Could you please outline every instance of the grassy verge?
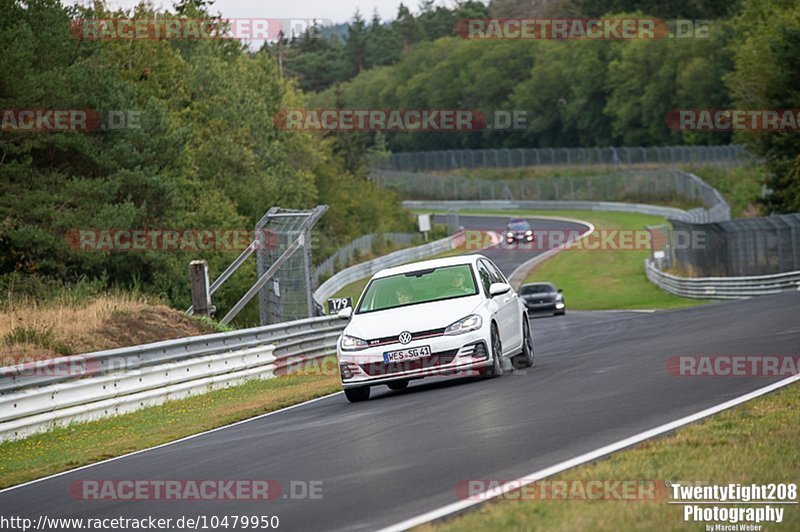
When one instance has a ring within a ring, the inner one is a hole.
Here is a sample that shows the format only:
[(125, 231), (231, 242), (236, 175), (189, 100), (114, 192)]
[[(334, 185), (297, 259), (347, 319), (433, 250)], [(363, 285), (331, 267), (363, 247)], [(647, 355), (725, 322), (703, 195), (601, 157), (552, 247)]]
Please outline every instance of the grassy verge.
[[(609, 459), (573, 469), (549, 480), (585, 481), (592, 480), (643, 480), (701, 482), (709, 485), (744, 484), (796, 483), (800, 462), (800, 425), (796, 422), (800, 404), (800, 385), (794, 384), (782, 390), (719, 414), (703, 422), (683, 428), (669, 436), (643, 443), (632, 449), (614, 454)], [(703, 524), (684, 523), (680, 505), (668, 505), (666, 499), (648, 501), (512, 500), (508, 499), (487, 503), (478, 510), (433, 526), (420, 527), (420, 530), (455, 531), (468, 530), (528, 530), (535, 529), (553, 531), (591, 530), (702, 530)], [(785, 504), (783, 523), (774, 527), (767, 525), (764, 529), (800, 530), (800, 507)]]
[[(643, 265), (650, 252), (646, 250), (588, 249), (567, 249), (541, 264), (528, 274), (525, 282), (550, 281), (563, 290), (568, 309), (589, 310), (660, 309), (693, 306), (704, 301), (680, 298), (662, 291), (647, 280)], [(665, 220), (660, 217), (634, 213), (579, 211), (469, 211), (475, 213), (533, 217), (540, 216), (556, 216), (574, 218), (590, 222), (595, 225), (596, 230), (618, 230), (622, 229), (643, 230), (647, 226), (664, 224)]]
[(177, 310), (169, 308), (157, 299), (139, 294), (116, 291), (76, 298), (65, 291), (61, 296), (42, 301), (23, 297), (11, 299), (0, 305), (0, 366), (71, 355), (216, 332), (220, 327), (212, 320), (189, 317)]
[[(766, 178), (763, 168), (755, 164), (738, 167), (731, 167), (712, 165), (686, 165), (679, 167), (683, 170), (694, 173), (710, 185), (718, 189), (731, 207), (732, 217), (764, 216), (759, 201)], [(660, 164), (649, 163), (626, 165), (545, 165), (516, 168), (482, 168), (450, 170), (442, 174), (457, 175), (483, 179), (512, 181), (519, 180), (532, 180), (559, 177), (581, 177), (613, 174), (627, 170), (642, 170), (660, 168), (672, 168), (672, 164)], [(681, 199), (658, 203), (687, 209), (701, 206), (696, 202)], [(641, 199), (645, 204), (653, 200)]]
[(718, 190), (730, 205), (732, 217), (744, 217), (763, 216), (767, 214), (759, 203), (762, 191), (762, 187), (766, 182), (767, 178), (765, 169), (761, 166), (755, 165), (747, 165), (736, 168), (732, 168), (708, 166), (689, 167), (685, 168), (701, 177), (704, 181)]
[(291, 375), (265, 380), (252, 380), (240, 385), (144, 409), (124, 415), (83, 423), (77, 423), (19, 440), (0, 443), (0, 488), (9, 486), (167, 442), (286, 407), (341, 390), (337, 375)]
[(453, 169), (445, 171), (431, 172), (446, 175), (454, 175), (472, 177), (483, 179), (513, 180), (558, 177), (578, 177), (602, 175), (629, 170), (646, 170), (662, 168), (671, 168), (675, 165), (652, 163), (638, 163), (636, 164), (620, 164), (616, 165), (608, 164), (539, 165), (523, 167), (502, 168), (486, 167)]

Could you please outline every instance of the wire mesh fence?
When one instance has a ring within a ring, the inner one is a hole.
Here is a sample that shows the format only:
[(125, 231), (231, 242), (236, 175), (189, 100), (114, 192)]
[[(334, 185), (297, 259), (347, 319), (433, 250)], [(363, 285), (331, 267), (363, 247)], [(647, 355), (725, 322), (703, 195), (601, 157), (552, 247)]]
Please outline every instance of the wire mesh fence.
[[(316, 312), (312, 296), (316, 283), (312, 276), (311, 253), (311, 228), (327, 209), (327, 206), (319, 206), (310, 211), (301, 211), (277, 208), (270, 209), (256, 226), (256, 235), (261, 240), (256, 247), (258, 275), (259, 279), (267, 273), (270, 268), (279, 263), (280, 267), (258, 293), (261, 325), (274, 324), (314, 316)], [(280, 263), (280, 259), (286, 252), (290, 253)], [(267, 237), (269, 242), (263, 241)]]
[(759, 218), (741, 219), (713, 223), (699, 224), (676, 220), (671, 220), (673, 228), (670, 238), (669, 253), (673, 269), (691, 277), (744, 276), (767, 275), (800, 270), (800, 213)]
[(623, 170), (597, 175), (574, 177), (570, 176), (508, 180), (491, 180), (451, 175), (438, 175), (391, 171), (378, 171), (373, 175), (383, 186), (397, 191), (400, 196), (408, 200), (448, 200), (581, 201), (653, 202), (661, 204), (678, 204), (691, 208), (689, 220), (699, 222), (726, 220), (730, 218), (730, 208), (718, 191), (693, 174), (669, 168)]
[(436, 171), (467, 168), (509, 168), (544, 165), (609, 165), (642, 164), (675, 165), (683, 164), (708, 163), (738, 166), (750, 160), (752, 156), (740, 145), (723, 145), (717, 146), (608, 147), (582, 148), (518, 148), (475, 150), (456, 150), (396, 153), (390, 155), (384, 169), (399, 171)]

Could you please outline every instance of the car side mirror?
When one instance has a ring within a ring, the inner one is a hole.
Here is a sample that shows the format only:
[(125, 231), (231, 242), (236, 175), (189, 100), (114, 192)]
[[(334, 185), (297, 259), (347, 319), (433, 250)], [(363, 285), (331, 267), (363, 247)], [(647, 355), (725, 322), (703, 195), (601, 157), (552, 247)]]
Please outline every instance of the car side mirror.
[(348, 320), (352, 317), (352, 313), (353, 311), (352, 307), (346, 307), (338, 312), (337, 315), (338, 318), (344, 320)]
[(563, 290), (559, 288), (558, 290), (557, 288), (557, 293), (561, 294), (562, 292), (563, 294)]
[(511, 290), (511, 286), (506, 283), (494, 283), (490, 285), (489, 292), (490, 296), (493, 297), (507, 293)]

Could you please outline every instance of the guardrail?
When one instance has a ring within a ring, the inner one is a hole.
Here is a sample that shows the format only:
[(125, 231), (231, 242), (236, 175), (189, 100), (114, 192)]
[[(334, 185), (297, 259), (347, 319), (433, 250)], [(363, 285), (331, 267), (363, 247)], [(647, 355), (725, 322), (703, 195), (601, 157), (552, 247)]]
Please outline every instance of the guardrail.
[(786, 291), (800, 291), (800, 271), (759, 276), (686, 278), (675, 275), (659, 270), (651, 259), (646, 259), (645, 268), (648, 279), (664, 291), (682, 297), (700, 299), (742, 299), (755, 296), (776, 294)]
[(0, 368), (0, 440), (17, 438), (75, 421), (84, 421), (131, 411), (166, 401), (240, 383), (249, 378), (269, 378), (295, 364), (324, 357), (334, 352), (336, 340), (346, 323), (334, 317), (321, 317), (250, 329), (187, 338)]
[[(469, 205), (473, 202), (509, 202), (533, 208), (553, 208), (591, 210), (631, 210), (630, 204), (637, 211), (677, 218), (687, 222), (702, 223), (730, 220), (730, 208), (718, 191), (694, 174), (672, 169), (644, 169), (621, 171), (599, 175), (573, 176), (527, 179), (485, 179), (455, 175), (437, 175), (390, 171), (376, 171), (372, 177), (387, 187), (396, 190), (409, 200), (432, 202), (454, 201)], [(702, 207), (687, 211), (651, 205), (650, 200), (662, 201), (666, 199), (699, 202)]]
[(419, 200), (401, 202), (404, 208), (414, 210), (427, 210), (444, 212), (449, 209), (464, 210), (571, 210), (633, 212), (682, 219), (689, 216), (689, 212), (678, 208), (636, 203), (610, 202), (600, 201), (538, 200), (469, 200), (433, 200), (429, 201)]
[(335, 274), (323, 283), (319, 287), (314, 293), (314, 298), (318, 304), (322, 305), (325, 300), (332, 296), (351, 283), (372, 275), (382, 269), (397, 266), (411, 261), (428, 257), (460, 246), (464, 241), (464, 232), (460, 231), (449, 237), (418, 246), (399, 250), (381, 257), (360, 263), (345, 269)]

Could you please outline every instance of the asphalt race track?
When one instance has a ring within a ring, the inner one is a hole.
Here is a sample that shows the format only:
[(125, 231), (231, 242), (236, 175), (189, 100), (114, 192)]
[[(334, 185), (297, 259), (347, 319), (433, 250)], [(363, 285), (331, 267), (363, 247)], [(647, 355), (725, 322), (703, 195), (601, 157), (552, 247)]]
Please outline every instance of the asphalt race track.
[[(478, 251), (493, 260), (506, 275), (510, 275), (517, 266), (529, 259), (548, 250), (546, 249), (537, 249), (536, 245), (503, 245), (488, 250)], [(501, 234), (505, 231), (508, 218), (480, 216), (459, 215), (459, 224), (468, 230), (487, 231), (493, 231)], [(545, 219), (530, 219), (532, 229), (539, 231), (556, 231), (566, 233), (580, 233), (586, 230), (587, 226), (580, 224), (562, 221)]]
[[(469, 479), (513, 479), (723, 402), (780, 379), (760, 377), (675, 377), (666, 370), (667, 359), (674, 355), (795, 355), (800, 344), (800, 292), (749, 300), (652, 313), (568, 311), (566, 316), (532, 320), (537, 365), (526, 372), (489, 380), (455, 377), (413, 382), (403, 393), (377, 387), (367, 403), (351, 404), (340, 394), (169, 445), (1, 492), (0, 503), (4, 515), (63, 517), (173, 517), (207, 515), (278, 515), (282, 530), (375, 530), (457, 501), (456, 483)], [(70, 483), (85, 479), (276, 479), (286, 486), (290, 480), (322, 481), (321, 500), (229, 501), (77, 501), (68, 494)], [(531, 255), (512, 251), (486, 251), (507, 272)], [(502, 230), (505, 220), (462, 217), (462, 225), (485, 224)]]

